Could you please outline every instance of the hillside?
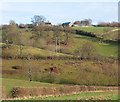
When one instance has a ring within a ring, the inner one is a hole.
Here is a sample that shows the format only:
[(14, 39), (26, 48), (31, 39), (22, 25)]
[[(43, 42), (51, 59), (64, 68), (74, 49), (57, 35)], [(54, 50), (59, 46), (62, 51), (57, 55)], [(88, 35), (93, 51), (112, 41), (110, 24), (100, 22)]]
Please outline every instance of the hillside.
[(63, 85), (53, 84), (46, 83), (33, 81), (29, 82), (31, 81), (20, 80), (14, 79), (2, 78), (2, 86), (4, 86), (7, 93), (8, 95), (9, 93), (12, 89), (14, 87), (41, 87), (39, 86), (46, 87), (56, 87), (54, 86), (59, 87)]
[(81, 30), (92, 33), (100, 35), (98, 34), (101, 34), (114, 30), (119, 28), (111, 27), (71, 27), (74, 29)]
[[(76, 100), (78, 101), (83, 100), (81, 101), (86, 100), (94, 100), (92, 101), (97, 100), (99, 100), (95, 102), (99, 102), (101, 100), (102, 101), (106, 100), (104, 101), (117, 100), (118, 100), (118, 96), (117, 91), (111, 91), (113, 92), (109, 91), (105, 92), (99, 91), (96, 92), (82, 92), (78, 94), (69, 95), (59, 96), (54, 97), (50, 96), (48, 97), (44, 97), (30, 98), (26, 99), (28, 100), (53, 100), (51, 101), (56, 100), (65, 100), (63, 101), (67, 100), (71, 100), (71, 102), (72, 102), (73, 99), (73, 101)], [(25, 99), (21, 99), (24, 100), (25, 100)]]
[[(28, 81), (30, 80), (40, 82), (54, 83), (61, 84), (65, 84), (86, 85), (116, 85), (118, 84), (117, 79), (117, 64), (116, 60), (118, 57), (118, 45), (115, 43), (108, 43), (104, 42), (98, 38), (94, 37), (91, 37), (83, 35), (76, 34), (73, 29), (69, 28), (65, 28), (57, 27), (49, 28), (41, 27), (42, 26), (31, 29), (25, 29), (27, 28), (21, 29), (16, 27), (15, 29), (11, 29), (12, 34), (10, 32), (6, 30), (3, 35), (2, 52), (3, 59), (2, 61), (3, 65), (2, 72), (3, 73), (2, 77), (5, 78), (24, 80)], [(20, 31), (21, 33), (17, 32)]]
[(108, 40), (111, 42), (114, 41), (112, 42), (120, 40), (118, 37), (119, 33), (118, 32), (120, 29), (117, 27), (72, 27), (72, 28), (77, 30), (80, 31), (84, 31), (88, 33), (91, 33), (91, 35), (95, 35), (96, 37), (101, 38), (105, 41)]
[[(23, 58), (27, 58), (28, 56), (33, 57), (31, 56), (36, 57), (34, 56), (38, 57), (36, 56), (40, 57), (39, 56), (46, 58), (46, 57), (59, 56), (72, 56), (70, 55), (59, 53), (58, 53), (51, 51), (47, 50), (34, 47), (28, 46), (22, 46), (22, 56)], [(3, 57), (7, 57), (5, 58), (10, 57), (15, 58), (20, 57), (20, 46), (18, 45), (12, 45), (14, 44), (10, 45), (12, 44), (9, 45), (9, 49), (5, 48), (4, 50), (4, 46), (5, 46), (7, 45), (3, 43), (2, 45), (3, 47), (3, 54), (2, 52)]]

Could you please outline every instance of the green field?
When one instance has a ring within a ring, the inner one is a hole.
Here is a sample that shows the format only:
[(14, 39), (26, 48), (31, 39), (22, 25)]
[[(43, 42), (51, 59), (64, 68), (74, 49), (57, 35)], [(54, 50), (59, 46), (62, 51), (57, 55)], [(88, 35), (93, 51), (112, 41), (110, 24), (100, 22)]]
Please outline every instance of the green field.
[[(89, 37), (85, 36), (78, 35), (74, 35), (74, 42), (70, 45), (72, 46), (68, 46), (67, 49), (69, 49), (74, 55), (74, 51), (80, 47), (82, 47), (82, 45), (86, 42), (90, 41), (91, 42), (95, 45), (96, 48), (98, 53), (104, 56), (106, 56), (111, 57), (109, 56), (116, 58), (118, 58), (118, 44), (114, 43), (106, 43), (102, 42), (96, 38)], [(46, 57), (44, 56), (57, 56), (55, 55), (60, 56), (58, 55), (64, 56), (62, 55), (67, 56), (72, 56), (64, 53), (59, 53), (61, 54), (57, 53), (56, 55), (55, 51), (45, 50), (47, 49), (42, 49), (34, 47), (28, 46), (22, 46), (22, 55), (23, 57), (29, 55), (42, 56)], [(20, 55), (20, 47), (17, 45), (11, 45), (9, 49), (7, 49), (3, 50), (3, 54), (6, 55), (4, 54), (14, 57), (18, 55)], [(51, 48), (53, 47), (54, 50), (56, 48), (54, 47), (56, 46), (51, 46)], [(64, 48), (62, 45), (61, 48), (63, 47)]]
[[(71, 27), (69, 31), (64, 29), (58, 32), (55, 29), (48, 31), (49, 30), (41, 31), (38, 29), (34, 30), (15, 28), (17, 29), (11, 29), (11, 32), (5, 32), (4, 30), (2, 48), (3, 46), (2, 53), (3, 58), (2, 61), (2, 78), (3, 86), (5, 86), (6, 91), (7, 95), (11, 91), (13, 87), (35, 87), (44, 86), (51, 87), (55, 86), (72, 85), (99, 85), (103, 86), (110, 85), (115, 86), (113, 85), (118, 85), (118, 66), (116, 60), (118, 57), (118, 44), (113, 42), (109, 43), (104, 42), (98, 38), (75, 34), (70, 32)], [(99, 98), (99, 96), (102, 98), (107, 97), (107, 99), (113, 99), (113, 100), (117, 99), (116, 92), (94, 92), (92, 93), (88, 92), (86, 93), (82, 93), (74, 95), (66, 96), (61, 96), (41, 98), (37, 98), (35, 99), (52, 100), (78, 100), (82, 97), (86, 98), (90, 98), (92, 96)], [(83, 30), (89, 32), (93, 33), (97, 35), (105, 33), (118, 28), (108, 27), (73, 27), (73, 29)], [(109, 39), (113, 38), (118, 33), (114, 32), (114, 34), (110, 35), (111, 34), (105, 35), (104, 34), (104, 38)], [(60, 53), (56, 52), (56, 43), (58, 49), (60, 43)], [(21, 53), (22, 58), (20, 58), (20, 43), (22, 48)], [(56, 36), (60, 37), (59, 41), (56, 42)], [(31, 74), (32, 81), (30, 82), (29, 74)], [(93, 49), (95, 49), (94, 53), (90, 52)], [(19, 34), (18, 31), (22, 31), (22, 34)], [(9, 48), (7, 48), (7, 43), (9, 43)], [(18, 34), (21, 37), (18, 40)], [(6, 41), (9, 38), (9, 42)], [(15, 67), (18, 68), (19, 69), (15, 69)], [(99, 95), (104, 95), (102, 97)]]
[[(32, 55), (37, 56), (37, 55), (40, 56), (45, 56), (43, 57), (50, 56), (61, 56), (59, 55), (63, 56), (61, 55), (68, 56), (70, 55), (59, 53), (55, 54), (57, 53), (51, 51), (38, 48), (29, 46), (22, 46), (22, 56), (25, 57), (31, 55), (29, 56), (34, 56)], [(10, 45), (9, 49), (3, 50), (3, 55), (8, 55), (13, 57), (20, 56), (20, 46), (16, 45)]]
[(119, 36), (120, 32), (119, 34), (120, 31), (120, 29), (119, 31), (108, 32), (108, 33), (102, 35), (102, 37), (106, 40), (111, 40), (116, 41), (120, 40)]
[[(28, 100), (118, 100), (118, 92), (116, 91), (108, 91), (104, 92), (82, 92), (78, 94), (70, 95), (57, 96), (51, 97), (53, 96), (45, 97), (31, 98), (27, 99)], [(26, 99), (22, 99), (25, 100), (26, 100)]]
[(9, 93), (12, 89), (14, 87), (41, 87), (39, 86), (46, 87), (59, 87), (64, 85), (54, 84), (46, 83), (33, 81), (29, 82), (31, 81), (20, 80), (14, 79), (2, 78), (2, 86), (4, 86), (7, 94), (9, 94)]
[(77, 49), (80, 45), (81, 46), (86, 42), (90, 41), (94, 44), (96, 48), (98, 53), (104, 56), (109, 56), (110, 57), (111, 56), (115, 58), (118, 58), (118, 44), (114, 43), (106, 43), (102, 42), (96, 38), (88, 37), (87, 36), (75, 35), (74, 40), (74, 48), (70, 48), (73, 50)]
[(115, 29), (119, 29), (118, 28), (112, 27), (71, 27), (74, 29), (81, 30), (92, 33), (97, 34), (102, 34), (110, 31)]
[[(113, 64), (107, 63), (101, 64), (94, 62), (90, 61), (74, 60), (33, 60), (33, 59), (29, 61), (25, 60), (19, 60), (21, 59), (15, 60), (10, 59), (12, 60), (3, 59), (3, 73), (2, 77), (5, 78), (18, 79), (25, 80), (29, 80), (28, 73), (29, 64), (31, 67), (32, 73), (32, 80), (37, 81), (54, 83), (63, 84), (73, 84), (86, 85), (90, 85), (94, 84), (99, 85), (116, 85), (117, 83), (117, 67), (118, 67), (116, 63), (111, 63)], [(54, 67), (58, 68), (61, 67), (61, 73), (59, 74), (55, 74), (49, 73), (44, 69), (52, 68)], [(15, 69), (11, 68), (14, 66), (19, 66), (23, 68), (21, 69)], [(14, 73), (9, 73), (7, 72), (11, 71)]]

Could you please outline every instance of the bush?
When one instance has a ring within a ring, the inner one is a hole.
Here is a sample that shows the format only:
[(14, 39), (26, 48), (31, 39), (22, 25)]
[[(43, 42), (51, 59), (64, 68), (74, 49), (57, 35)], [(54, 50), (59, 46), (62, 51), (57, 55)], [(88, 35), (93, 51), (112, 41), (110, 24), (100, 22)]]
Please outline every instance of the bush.
[(19, 88), (15, 87), (15, 89), (14, 87), (10, 93), (10, 97), (12, 98), (19, 97), (18, 94), (19, 96)]
[(45, 73), (41, 75), (34, 75), (34, 76), (33, 80), (43, 82), (51, 83), (55, 83), (57, 78), (57, 75), (56, 74), (48, 73), (50, 72), (46, 73)]
[(60, 52), (66, 54), (71, 54), (72, 56), (72, 51), (69, 51), (71, 50), (64, 48), (62, 48), (61, 47)]

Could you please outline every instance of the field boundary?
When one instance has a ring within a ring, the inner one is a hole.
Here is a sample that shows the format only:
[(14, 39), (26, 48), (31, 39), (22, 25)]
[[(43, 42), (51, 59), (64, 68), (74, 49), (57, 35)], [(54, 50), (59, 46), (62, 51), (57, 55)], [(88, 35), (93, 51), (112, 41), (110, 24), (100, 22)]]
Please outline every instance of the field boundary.
[(52, 97), (57, 96), (61, 95), (59, 96), (66, 95), (77, 94), (83, 92), (91, 92), (106, 91), (117, 91), (118, 89), (118, 87), (112, 86), (107, 87), (109, 86), (86, 86), (74, 85), (72, 86), (56, 87), (14, 87), (11, 91), (9, 95), (9, 96), (2, 98), (2, 100), (8, 100), (19, 99), (23, 99), (23, 98), (25, 99), (30, 98), (43, 97), (54, 96)]

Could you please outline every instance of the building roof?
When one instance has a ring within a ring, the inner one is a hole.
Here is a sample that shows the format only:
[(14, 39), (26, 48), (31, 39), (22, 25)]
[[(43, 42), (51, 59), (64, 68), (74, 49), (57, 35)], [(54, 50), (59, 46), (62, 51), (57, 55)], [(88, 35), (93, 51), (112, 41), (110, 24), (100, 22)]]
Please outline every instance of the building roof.
[(61, 25), (65, 26), (63, 25), (68, 25), (72, 22), (66, 22)]
[(50, 23), (44, 23), (47, 24), (52, 24)]

